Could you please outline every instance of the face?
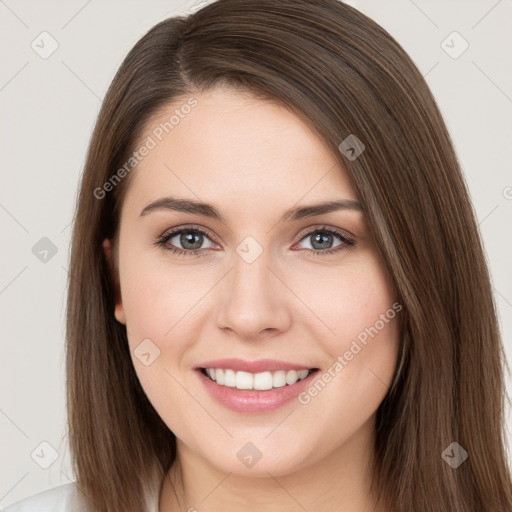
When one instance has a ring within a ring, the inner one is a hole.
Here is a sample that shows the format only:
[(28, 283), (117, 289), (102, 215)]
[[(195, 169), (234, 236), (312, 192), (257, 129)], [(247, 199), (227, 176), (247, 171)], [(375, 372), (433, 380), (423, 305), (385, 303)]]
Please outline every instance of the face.
[[(287, 474), (336, 456), (358, 438), (371, 435), (375, 413), (391, 383), (397, 356), (400, 305), (395, 302), (392, 286), (347, 175), (321, 139), (306, 124), (284, 107), (229, 88), (216, 88), (194, 96), (196, 103), (182, 99), (154, 117), (140, 140), (152, 147), (134, 170), (122, 207), (117, 255), (119, 292), (115, 316), (126, 327), (134, 368), (149, 400), (182, 446), (200, 460), (223, 471), (255, 476)], [(303, 208), (326, 202), (339, 202), (335, 209), (321, 211)], [(168, 134), (161, 129), (177, 109), (180, 114)], [(211, 205), (196, 206), (178, 200)]]

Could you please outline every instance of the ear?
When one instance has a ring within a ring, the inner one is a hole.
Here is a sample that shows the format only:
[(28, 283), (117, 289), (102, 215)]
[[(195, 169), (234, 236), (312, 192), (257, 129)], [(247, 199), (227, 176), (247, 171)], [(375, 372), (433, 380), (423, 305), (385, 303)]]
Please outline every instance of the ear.
[(112, 243), (110, 239), (106, 238), (102, 244), (105, 257), (110, 271), (111, 277), (115, 287), (116, 303), (115, 309), (114, 313), (116, 320), (122, 324), (126, 325), (126, 321), (124, 309), (122, 304), (122, 300), (119, 280), (118, 276), (113, 259)]

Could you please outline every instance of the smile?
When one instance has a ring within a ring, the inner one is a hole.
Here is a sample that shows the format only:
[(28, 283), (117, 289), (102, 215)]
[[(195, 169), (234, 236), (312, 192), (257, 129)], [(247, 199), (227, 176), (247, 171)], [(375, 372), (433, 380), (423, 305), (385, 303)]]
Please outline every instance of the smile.
[(276, 410), (293, 401), (303, 391), (310, 385), (318, 371), (318, 367), (310, 367), (300, 364), (275, 360), (265, 360), (251, 361), (239, 359), (219, 359), (219, 360), (204, 362), (194, 368), (208, 395), (216, 402), (225, 408), (238, 413), (251, 414), (269, 413)]
[(252, 373), (244, 371), (236, 371), (232, 369), (210, 368), (203, 368), (202, 370), (208, 377), (219, 385), (242, 390), (254, 390), (263, 391), (295, 384), (297, 382), (306, 378), (312, 370), (303, 369), (299, 370), (289, 370), (265, 371), (257, 373)]

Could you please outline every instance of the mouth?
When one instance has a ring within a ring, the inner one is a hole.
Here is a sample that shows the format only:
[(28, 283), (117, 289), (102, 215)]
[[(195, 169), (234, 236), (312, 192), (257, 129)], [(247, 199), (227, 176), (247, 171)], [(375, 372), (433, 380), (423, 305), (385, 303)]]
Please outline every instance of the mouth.
[(204, 376), (215, 382), (219, 385), (240, 390), (249, 390), (264, 391), (291, 385), (303, 380), (318, 369), (314, 368), (310, 369), (266, 371), (254, 373), (243, 371), (237, 371), (233, 369), (211, 368), (199, 368)]
[(237, 359), (211, 361), (195, 368), (196, 372), (211, 398), (224, 407), (236, 412), (250, 414), (270, 412), (280, 408), (295, 398), (310, 385), (319, 368), (268, 360), (254, 361), (245, 361)]

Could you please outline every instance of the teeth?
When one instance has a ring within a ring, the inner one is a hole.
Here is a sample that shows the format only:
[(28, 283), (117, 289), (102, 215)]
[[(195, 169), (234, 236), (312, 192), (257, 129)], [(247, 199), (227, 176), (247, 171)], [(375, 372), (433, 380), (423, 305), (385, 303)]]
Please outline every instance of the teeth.
[(215, 379), (218, 384), (223, 385), (224, 385), (224, 371), (220, 369), (216, 369), (215, 372)]
[(298, 372), (294, 370), (289, 370), (286, 375), (286, 381), (288, 385), (290, 385), (294, 383), (298, 380)]
[(254, 374), (243, 371), (235, 371), (230, 369), (206, 368), (207, 375), (218, 384), (243, 390), (268, 390), (294, 384), (298, 381), (307, 377), (310, 371), (306, 369), (295, 371), (297, 370), (280, 370), (273, 372), (267, 371)]
[(271, 373), (267, 371), (267, 372), (258, 373), (254, 375), (254, 381), (253, 385), (254, 389), (259, 390), (267, 390), (272, 389), (273, 383), (273, 377)]
[[(235, 379), (235, 384), (237, 389), (254, 389), (253, 384), (253, 374), (246, 372), (240, 371), (236, 372)], [(218, 377), (219, 372), (223, 373), (223, 370), (216, 369)], [(222, 383), (217, 380), (218, 385)]]
[(234, 371), (229, 369), (228, 369), (224, 371), (224, 385), (230, 387), (236, 387), (236, 375)]
[(309, 370), (299, 370), (298, 373), (298, 380), (301, 380), (303, 379), (308, 376)]
[(272, 386), (275, 387), (282, 387), (286, 385), (286, 372), (282, 370), (274, 372), (272, 379)]

